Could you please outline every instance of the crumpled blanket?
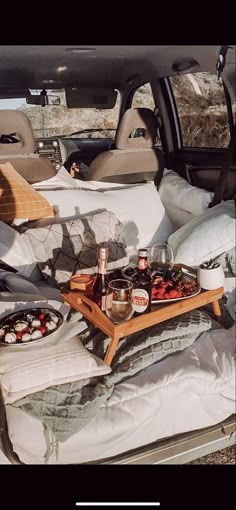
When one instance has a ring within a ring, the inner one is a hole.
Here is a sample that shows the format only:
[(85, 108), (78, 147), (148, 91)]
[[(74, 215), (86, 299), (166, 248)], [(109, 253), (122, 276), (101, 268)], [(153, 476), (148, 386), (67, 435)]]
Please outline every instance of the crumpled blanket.
[[(37, 393), (28, 396), (13, 404), (41, 421), (44, 426), (45, 436), (48, 446), (46, 454), (46, 461), (52, 450), (52, 444), (57, 448), (59, 442), (64, 442), (90, 422), (96, 414), (99, 408), (109, 399), (116, 384), (120, 383), (162, 359), (184, 349), (190, 345), (204, 332), (210, 330), (215, 324), (215, 328), (220, 327), (206, 312), (199, 310), (194, 310), (187, 313), (121, 339), (112, 362), (112, 372), (106, 376), (87, 379), (80, 381), (53, 386)], [(88, 349), (98, 356), (104, 356), (109, 340), (103, 333), (92, 327), (92, 331), (88, 331), (80, 336), (80, 339)]]

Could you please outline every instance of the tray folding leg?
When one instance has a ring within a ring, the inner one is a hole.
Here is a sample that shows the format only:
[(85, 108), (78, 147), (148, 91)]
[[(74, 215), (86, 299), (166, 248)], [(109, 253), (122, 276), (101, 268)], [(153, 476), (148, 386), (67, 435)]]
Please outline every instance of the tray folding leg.
[(215, 318), (220, 318), (221, 316), (221, 312), (219, 302), (218, 300), (214, 300), (216, 301), (212, 301), (212, 306), (214, 314), (217, 317)]
[(110, 338), (110, 342), (107, 349), (104, 360), (105, 363), (110, 366), (116, 349), (118, 343), (120, 339), (121, 338), (119, 334), (115, 333), (114, 334), (112, 338)]

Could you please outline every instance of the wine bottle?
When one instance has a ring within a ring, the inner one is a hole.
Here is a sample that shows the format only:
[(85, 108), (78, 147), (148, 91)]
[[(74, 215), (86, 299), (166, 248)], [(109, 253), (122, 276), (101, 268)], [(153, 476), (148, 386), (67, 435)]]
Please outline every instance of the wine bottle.
[(151, 311), (151, 296), (152, 280), (149, 268), (148, 266), (147, 249), (141, 249), (138, 251), (137, 270), (133, 278), (132, 306), (136, 316), (138, 314), (147, 313)]
[(98, 267), (97, 274), (93, 285), (92, 292), (92, 300), (95, 301), (102, 311), (105, 311), (106, 307), (106, 293), (109, 281), (107, 272), (107, 268), (108, 248), (103, 245), (99, 245), (97, 249)]

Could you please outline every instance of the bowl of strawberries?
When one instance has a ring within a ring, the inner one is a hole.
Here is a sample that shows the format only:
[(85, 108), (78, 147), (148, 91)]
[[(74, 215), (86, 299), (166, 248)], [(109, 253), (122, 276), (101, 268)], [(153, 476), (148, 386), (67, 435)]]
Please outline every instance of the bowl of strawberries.
[(185, 272), (180, 268), (176, 269), (174, 267), (172, 271), (167, 271), (165, 276), (153, 275), (152, 280), (152, 288), (151, 295), (152, 303), (154, 304), (162, 302), (166, 302), (182, 300), (197, 295), (201, 289), (195, 276)]

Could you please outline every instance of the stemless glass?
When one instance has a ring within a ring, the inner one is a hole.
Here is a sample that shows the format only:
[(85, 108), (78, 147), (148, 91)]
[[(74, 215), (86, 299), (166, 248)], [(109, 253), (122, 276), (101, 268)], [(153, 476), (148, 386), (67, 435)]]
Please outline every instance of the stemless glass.
[(106, 314), (113, 322), (118, 324), (130, 319), (133, 315), (132, 302), (132, 290), (133, 286), (132, 282), (128, 281), (124, 279), (117, 279), (109, 282), (107, 291), (106, 304)]
[(159, 243), (152, 246), (149, 253), (149, 264), (153, 273), (154, 276), (158, 273), (165, 275), (167, 271), (172, 269), (174, 264), (174, 257), (173, 252), (170, 246), (166, 243)]

